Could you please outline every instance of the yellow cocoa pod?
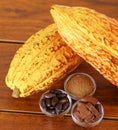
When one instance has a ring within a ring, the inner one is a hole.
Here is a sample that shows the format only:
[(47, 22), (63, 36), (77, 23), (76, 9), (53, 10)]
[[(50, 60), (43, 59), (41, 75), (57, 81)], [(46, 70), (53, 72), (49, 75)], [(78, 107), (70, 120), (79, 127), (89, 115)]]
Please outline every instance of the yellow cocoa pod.
[(70, 72), (74, 70), (81, 62), (82, 58), (79, 56), (69, 47), (66, 44), (62, 39), (57, 31), (56, 24), (52, 24), (47, 27), (46, 28), (41, 30), (35, 34), (30, 37), (17, 51), (12, 60), (6, 78), (6, 83), (9, 88), (13, 90), (13, 97), (25, 97), (46, 89), (50, 87), (56, 82), (60, 79), (65, 76)]

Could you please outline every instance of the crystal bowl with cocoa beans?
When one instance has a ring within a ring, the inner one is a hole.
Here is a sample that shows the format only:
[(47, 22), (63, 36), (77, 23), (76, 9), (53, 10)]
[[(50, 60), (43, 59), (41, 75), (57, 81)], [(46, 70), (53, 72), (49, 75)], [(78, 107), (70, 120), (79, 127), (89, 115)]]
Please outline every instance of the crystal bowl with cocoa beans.
[(52, 89), (50, 90), (49, 90), (43, 93), (40, 98), (39, 105), (42, 112), (46, 115), (50, 117), (54, 117), (58, 116), (63, 115), (69, 112), (71, 108), (72, 102), (71, 98), (64, 90), (58, 89)]

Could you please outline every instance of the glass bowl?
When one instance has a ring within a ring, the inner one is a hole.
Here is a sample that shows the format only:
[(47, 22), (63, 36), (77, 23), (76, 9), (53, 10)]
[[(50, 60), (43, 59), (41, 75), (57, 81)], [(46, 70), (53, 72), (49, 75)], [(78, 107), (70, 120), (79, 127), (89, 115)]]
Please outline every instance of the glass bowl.
[(63, 90), (59, 89), (52, 89), (50, 90), (49, 90), (42, 94), (40, 98), (39, 105), (42, 112), (46, 115), (50, 117), (54, 117), (61, 116), (69, 112), (71, 108), (72, 102), (71, 98), (68, 93)]
[(64, 83), (64, 90), (70, 95), (72, 99), (77, 100), (81, 99), (83, 97), (88, 95), (91, 96), (95, 93), (96, 89), (96, 83), (92, 76), (88, 75), (90, 74), (82, 73), (74, 73), (69, 76), (67, 78)]
[[(82, 127), (92, 127), (98, 125), (102, 120), (104, 116), (104, 109), (102, 104), (101, 104), (98, 100), (96, 104), (98, 104), (96, 106), (97, 110), (99, 109), (99, 115), (95, 114), (97, 115), (96, 117), (93, 113), (93, 115), (89, 117), (88, 118), (89, 113), (92, 113), (92, 111), (88, 112), (88, 113), (86, 116), (85, 113), (86, 113), (85, 111), (81, 118), (80, 114), (82, 114), (81, 111), (79, 111), (79, 115), (77, 109), (78, 103), (82, 104), (80, 103), (83, 102), (83, 99), (81, 99), (77, 101), (73, 104), (71, 111), (71, 116), (74, 122), (78, 125)], [(78, 108), (80, 109), (81, 110), (81, 108), (84, 106), (82, 106)], [(84, 111), (84, 107), (83, 110), (82, 111)], [(99, 108), (97, 108), (98, 107), (99, 105)]]

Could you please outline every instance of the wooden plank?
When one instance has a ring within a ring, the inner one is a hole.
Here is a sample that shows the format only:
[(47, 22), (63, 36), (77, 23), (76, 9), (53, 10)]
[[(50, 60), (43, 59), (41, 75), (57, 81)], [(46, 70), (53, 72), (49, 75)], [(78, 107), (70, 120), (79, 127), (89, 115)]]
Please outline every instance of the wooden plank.
[(70, 0), (66, 1), (62, 0), (50, 0), (52, 1), (44, 0), (34, 0), (29, 2), (28, 0), (5, 0), (1, 0), (0, 3), (0, 39), (4, 39), (9, 40), (7, 39), (14, 40), (25, 40), (30, 36), (42, 28), (45, 27), (50, 24), (53, 23), (53, 20), (49, 12), (51, 5), (56, 4), (66, 5), (71, 6), (83, 6), (95, 9), (96, 10), (107, 15), (115, 18), (118, 19), (118, 15), (117, 11), (118, 7), (118, 1), (116, 0), (111, 0), (113, 1), (107, 0)]
[[(65, 129), (72, 130), (84, 130), (85, 128), (78, 126), (72, 121), (71, 117), (65, 117), (67, 116), (55, 118), (47, 117), (43, 115), (32, 114), (12, 113), (5, 113), (1, 112), (0, 115), (0, 124), (1, 130), (17, 130), (37, 130), (35, 129), (44, 130), (61, 130)], [(118, 128), (118, 120), (102, 120), (102, 122), (98, 125), (94, 127), (91, 128), (87, 128), (86, 130), (106, 130), (108, 129), (113, 130), (117, 130)]]
[[(13, 57), (13, 56), (18, 48), (21, 47), (21, 44), (16, 44), (0, 43), (0, 109), (16, 110), (23, 111), (32, 111), (36, 112), (40, 111), (38, 103), (39, 101), (40, 96), (42, 93), (43, 92), (39, 92), (39, 93), (26, 98), (23, 98), (15, 99), (11, 97), (11, 90), (8, 88), (7, 87), (5, 83), (5, 77), (7, 73), (9, 66), (10, 63)], [(94, 69), (88, 64), (85, 62), (83, 62), (74, 72), (85, 72), (91, 75), (95, 80), (97, 84), (97, 89), (94, 96), (103, 104), (105, 111), (105, 117), (109, 117), (113, 118), (114, 117), (118, 117), (118, 95), (117, 97), (118, 92), (118, 88), (109, 83), (106, 79), (105, 79)], [(63, 89), (63, 85), (65, 78), (56, 83), (52, 88), (59, 88)]]

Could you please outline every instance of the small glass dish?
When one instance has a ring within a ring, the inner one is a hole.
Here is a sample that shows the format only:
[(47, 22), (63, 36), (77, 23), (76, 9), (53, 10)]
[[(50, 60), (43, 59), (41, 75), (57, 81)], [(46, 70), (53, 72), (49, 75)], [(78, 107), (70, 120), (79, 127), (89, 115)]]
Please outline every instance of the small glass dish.
[(72, 102), (71, 98), (68, 93), (63, 90), (59, 89), (52, 89), (50, 90), (49, 90), (42, 94), (40, 98), (39, 105), (42, 112), (46, 115), (50, 117), (54, 117), (61, 116), (69, 112), (71, 108)]
[(92, 76), (88, 75), (90, 74), (82, 73), (74, 73), (70, 75), (69, 75), (65, 81), (64, 84), (64, 90), (70, 95), (72, 99), (77, 100), (78, 100), (85, 96), (89, 96), (87, 95), (91, 96), (95, 93), (96, 89), (96, 83)]
[[(82, 101), (83, 103), (83, 99), (81, 99), (77, 101), (73, 104), (71, 111), (71, 116), (73, 121), (78, 125), (82, 127), (88, 128), (86, 127), (92, 127), (98, 125), (102, 120), (104, 116), (104, 109), (101, 103), (100, 103), (98, 100), (96, 104), (99, 106), (99, 115), (97, 119), (93, 119), (92, 122), (87, 121), (89, 122), (84, 121), (87, 119), (82, 119), (80, 116), (80, 115), (77, 115), (77, 107), (78, 103)], [(89, 115), (86, 116), (85, 113), (86, 113), (85, 111), (83, 115), (81, 116), (86, 117)], [(81, 113), (79, 110), (79, 114), (80, 114)], [(96, 115), (92, 116), (95, 117), (95, 116)]]

